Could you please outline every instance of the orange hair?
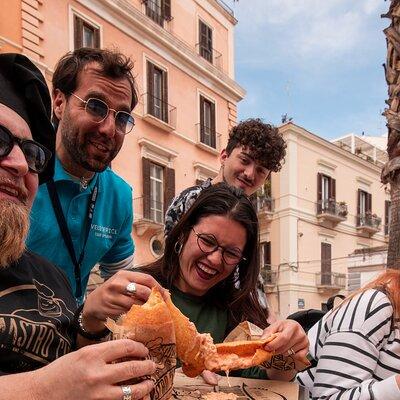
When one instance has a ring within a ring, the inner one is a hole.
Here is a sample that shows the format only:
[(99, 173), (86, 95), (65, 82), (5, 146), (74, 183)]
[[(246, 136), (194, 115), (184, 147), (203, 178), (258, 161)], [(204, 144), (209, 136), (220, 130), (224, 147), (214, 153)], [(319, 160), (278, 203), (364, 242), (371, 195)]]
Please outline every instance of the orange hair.
[(396, 318), (400, 317), (400, 270), (394, 269), (387, 269), (377, 277), (373, 280), (365, 285), (361, 288), (353, 293), (344, 300), (341, 305), (348, 301), (352, 298), (358, 294), (370, 289), (379, 289), (383, 290), (390, 300), (394, 310), (394, 315)]

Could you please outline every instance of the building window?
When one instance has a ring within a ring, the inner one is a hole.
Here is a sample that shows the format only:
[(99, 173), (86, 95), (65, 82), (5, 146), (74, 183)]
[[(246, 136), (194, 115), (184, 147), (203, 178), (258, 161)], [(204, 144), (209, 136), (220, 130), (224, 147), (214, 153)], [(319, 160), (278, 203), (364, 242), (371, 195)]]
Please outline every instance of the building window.
[(168, 93), (167, 76), (167, 72), (148, 61), (147, 64), (147, 76), (148, 86), (147, 90), (148, 94), (147, 99), (147, 107), (148, 113), (161, 120), (168, 123)]
[(322, 173), (318, 173), (317, 178), (318, 195), (317, 202), (318, 208), (318, 212), (334, 211), (336, 206), (336, 180)]
[(164, 20), (171, 21), (171, 0), (145, 0), (146, 15), (154, 21), (161, 26), (163, 26)]
[(163, 242), (157, 237), (159, 236), (153, 236), (150, 240), (150, 249), (153, 255), (153, 256), (157, 258), (162, 256), (164, 249)]
[(385, 202), (385, 224), (384, 231), (385, 235), (389, 235), (389, 232), (391, 220), (391, 201), (387, 200)]
[(323, 242), (322, 244), (321, 242), (321, 284), (324, 285), (331, 285), (332, 278), (331, 263), (331, 244)]
[(160, 224), (164, 224), (164, 212), (171, 202), (175, 195), (175, 173), (174, 169), (160, 165), (147, 158), (142, 158), (143, 186), (143, 197), (142, 201), (143, 207), (143, 218), (147, 219)]
[(359, 226), (361, 222), (365, 222), (366, 217), (370, 216), (372, 211), (372, 195), (364, 190), (358, 189), (357, 210), (357, 223)]
[(150, 166), (150, 212), (151, 220), (160, 223), (164, 223), (164, 207), (163, 203), (164, 181), (164, 174), (163, 167), (153, 163), (151, 163)]
[(260, 253), (261, 251), (260, 257), (261, 265), (260, 267), (261, 271), (261, 275), (263, 278), (264, 284), (269, 284), (273, 283), (274, 278), (273, 280), (271, 265), (271, 242), (269, 241), (260, 244)]
[(215, 118), (215, 104), (209, 100), (202, 96), (200, 96), (200, 142), (205, 144), (213, 148), (216, 148), (216, 141)]
[(100, 48), (100, 29), (87, 21), (76, 15), (74, 15), (74, 49), (77, 49), (83, 47)]
[(211, 63), (213, 63), (213, 46), (212, 29), (206, 24), (200, 20), (199, 21), (199, 53), (201, 57), (202, 57)]

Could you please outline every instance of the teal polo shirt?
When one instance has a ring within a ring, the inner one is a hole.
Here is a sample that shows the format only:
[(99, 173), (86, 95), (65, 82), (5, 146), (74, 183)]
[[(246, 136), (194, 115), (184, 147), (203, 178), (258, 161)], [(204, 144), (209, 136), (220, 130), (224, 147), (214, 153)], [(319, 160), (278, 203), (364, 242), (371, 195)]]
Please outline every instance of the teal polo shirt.
[[(81, 191), (79, 182), (64, 170), (59, 160), (56, 158), (54, 179), (61, 205), (71, 236), (77, 260), (80, 255), (83, 247), (85, 238), (88, 206), (94, 186), (98, 183), (98, 193), (93, 217), (85, 249), (85, 254), (81, 267), (81, 282), (83, 294), (86, 289), (90, 272), (96, 263), (112, 264), (117, 263), (131, 256), (134, 251), (134, 245), (131, 234), (133, 220), (132, 197), (132, 188), (109, 168), (101, 173), (97, 173), (91, 181), (86, 190)], [(76, 288), (73, 264), (59, 228), (46, 185), (40, 185), (31, 213), (31, 225), (27, 243), (27, 247), (55, 264), (64, 270), (68, 277), (74, 292)]]

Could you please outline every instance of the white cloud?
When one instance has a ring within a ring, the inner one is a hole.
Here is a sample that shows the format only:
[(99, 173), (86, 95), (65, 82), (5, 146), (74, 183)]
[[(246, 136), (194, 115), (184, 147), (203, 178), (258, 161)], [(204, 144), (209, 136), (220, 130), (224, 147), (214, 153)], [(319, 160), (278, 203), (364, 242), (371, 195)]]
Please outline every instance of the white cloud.
[(347, 55), (352, 56), (357, 49), (362, 54), (362, 49), (368, 50), (369, 37), (377, 33), (371, 29), (371, 24), (379, 24), (382, 7), (382, 0), (249, 0), (238, 3), (236, 14), (239, 21), (236, 38), (238, 45), (245, 47), (246, 60), (237, 60), (256, 66), (262, 64), (273, 66), (283, 57), (290, 62), (296, 61), (299, 67), (307, 68), (324, 65)]

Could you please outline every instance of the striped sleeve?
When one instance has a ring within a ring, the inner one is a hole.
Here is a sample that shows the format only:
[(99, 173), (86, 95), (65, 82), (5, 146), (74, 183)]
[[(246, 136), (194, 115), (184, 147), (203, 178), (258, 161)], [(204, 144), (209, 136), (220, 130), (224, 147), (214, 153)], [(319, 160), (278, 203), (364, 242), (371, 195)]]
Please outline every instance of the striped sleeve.
[(381, 348), (390, 334), (393, 309), (386, 295), (376, 290), (369, 290), (355, 297), (338, 309), (325, 316), (323, 320), (311, 330), (309, 335), (311, 354), (317, 362), (316, 367), (298, 374), (298, 382), (310, 391), (312, 399), (347, 400), (390, 400), (400, 399), (400, 391), (393, 376), (382, 380), (376, 379), (375, 372), (380, 362)]

